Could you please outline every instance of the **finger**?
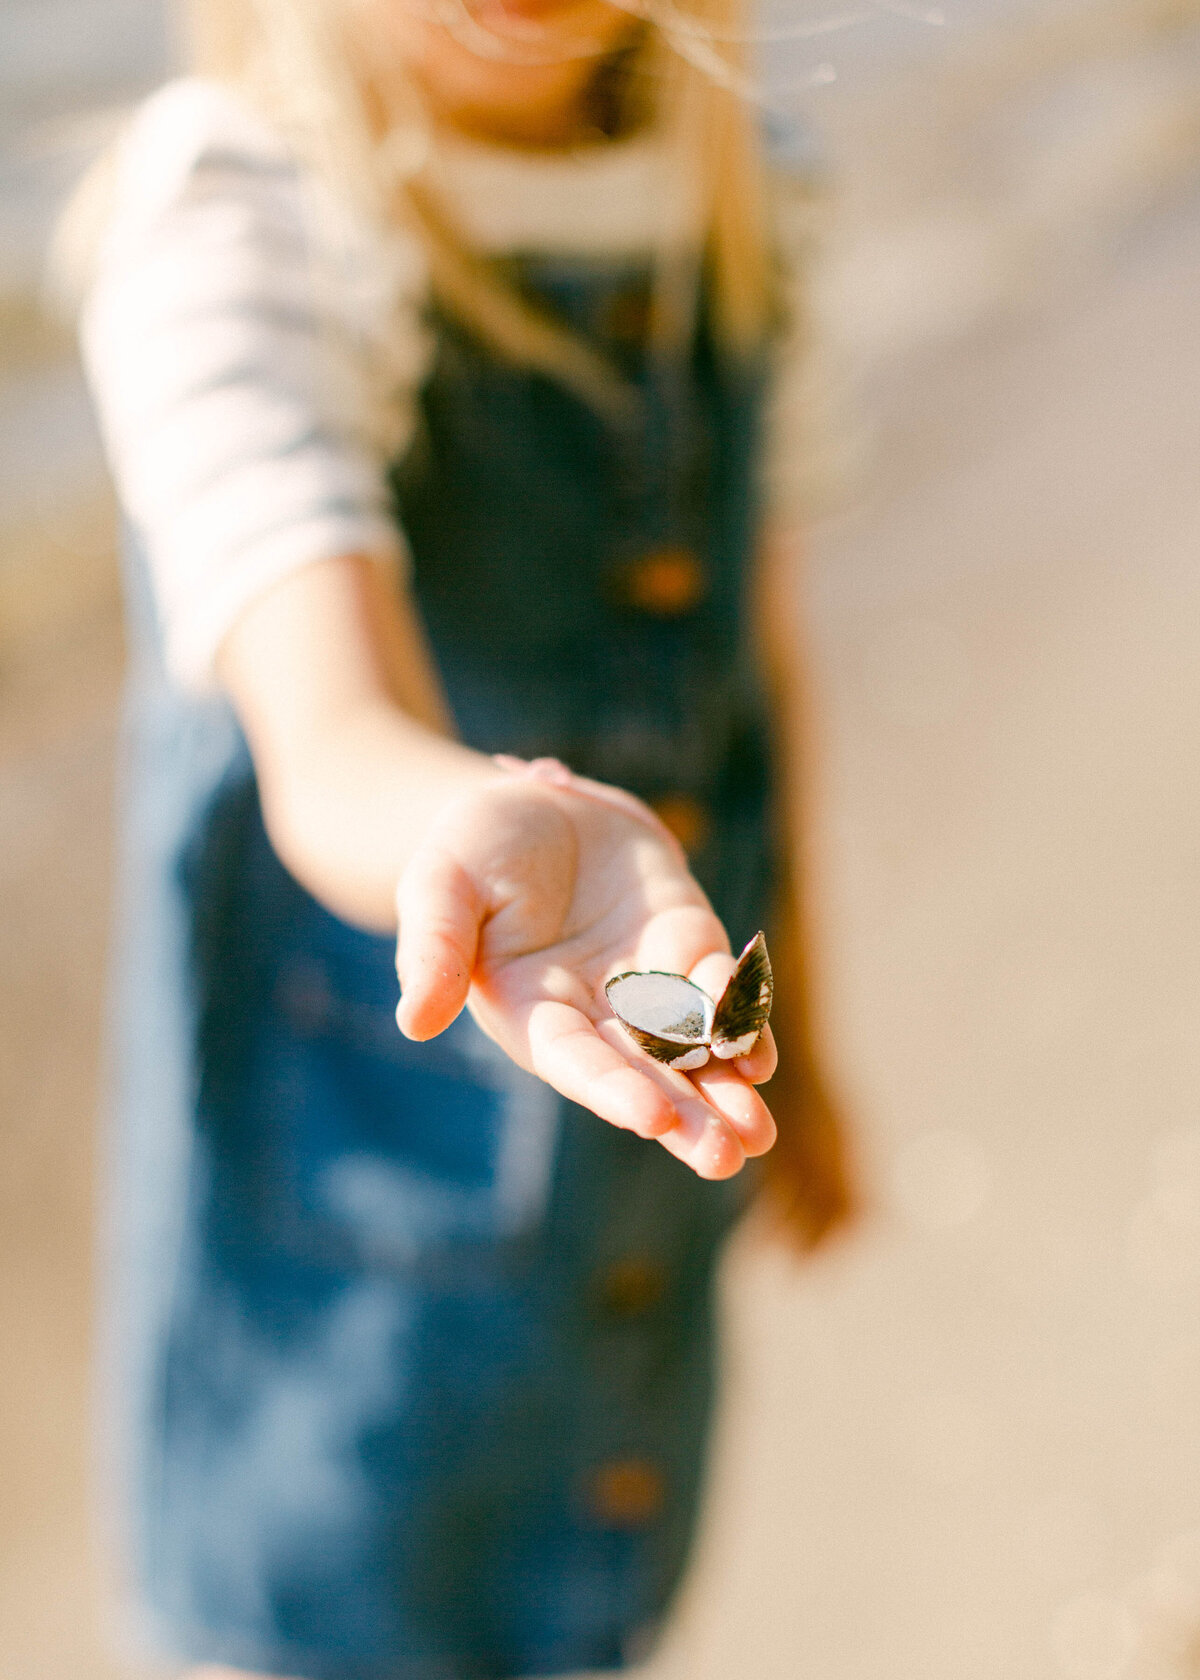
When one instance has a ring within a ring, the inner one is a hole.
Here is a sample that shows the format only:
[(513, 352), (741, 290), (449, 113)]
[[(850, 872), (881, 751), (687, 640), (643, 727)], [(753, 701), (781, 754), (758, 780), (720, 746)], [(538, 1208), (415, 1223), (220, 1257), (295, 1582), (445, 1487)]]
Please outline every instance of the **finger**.
[(703, 1068), (692, 1074), (691, 1078), (706, 1100), (729, 1123), (747, 1157), (755, 1157), (766, 1153), (776, 1141), (776, 1126), (769, 1109), (757, 1092), (730, 1064), (713, 1059)]
[(644, 1070), (634, 1066), (622, 1050), (605, 1041), (587, 1016), (571, 1004), (555, 1000), (541, 1000), (531, 1007), (525, 1026), (532, 1070), (563, 1095), (611, 1123), (647, 1138), (659, 1136), (679, 1123), (673, 1096)]
[[(637, 796), (620, 787), (577, 775), (554, 760), (535, 760), (532, 769), (544, 764), (552, 767), (551, 779), (567, 789), (590, 798), (631, 818), (650, 830), (686, 866), (686, 853), (677, 838), (657, 814)], [(553, 771), (562, 772), (561, 776), (553, 776)]]
[(712, 950), (700, 956), (685, 973), (692, 983), (700, 987), (715, 1003), (719, 1001), (737, 965), (736, 960), (727, 949)]
[(472, 879), (460, 863), (439, 848), (430, 845), (417, 852), (406, 869), (397, 888), (398, 934), (396, 965), (402, 993), (396, 1013), (397, 1024), (407, 1037), (421, 1041), (433, 1037), (451, 1024), (465, 1004), (476, 957), (483, 906)]
[(689, 1076), (662, 1066), (633, 1044), (614, 1020), (599, 1023), (596, 1033), (643, 1072), (645, 1076), (670, 1098), (677, 1118), (674, 1127), (658, 1136), (660, 1143), (704, 1178), (719, 1179), (733, 1175), (744, 1165), (746, 1153), (741, 1140), (728, 1118), (704, 1097)]
[(598, 1028), (580, 1011), (567, 1003), (542, 1000), (531, 1008), (526, 1028), (532, 1069), (563, 1095), (596, 1113), (602, 1119), (647, 1138), (655, 1138), (704, 1178), (724, 1178), (743, 1166), (746, 1153), (728, 1120), (701, 1097), (689, 1079), (655, 1063), (626, 1039), (615, 1022), (603, 1022)]
[(745, 1056), (736, 1059), (730, 1064), (752, 1084), (762, 1084), (772, 1078), (778, 1066), (778, 1052), (772, 1028), (768, 1025), (751, 1051)]
[(729, 953), (728, 941), (720, 921), (706, 903), (689, 903), (661, 911), (652, 918), (641, 934), (636, 949), (634, 967), (644, 971), (659, 971), (692, 977), (693, 972), (707, 959), (724, 956), (728, 967), (719, 970), (718, 995), (734, 965)]
[(706, 1104), (682, 1115), (679, 1124), (656, 1141), (704, 1179), (719, 1180), (734, 1176), (745, 1165), (746, 1153), (732, 1128), (724, 1117)]

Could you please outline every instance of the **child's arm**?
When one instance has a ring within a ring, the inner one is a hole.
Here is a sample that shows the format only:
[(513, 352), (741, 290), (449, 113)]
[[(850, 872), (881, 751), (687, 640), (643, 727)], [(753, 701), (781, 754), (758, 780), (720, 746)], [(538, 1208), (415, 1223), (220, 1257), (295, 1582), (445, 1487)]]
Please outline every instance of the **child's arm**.
[(740, 1063), (713, 1063), (689, 1077), (654, 1064), (620, 1031), (603, 997), (603, 981), (621, 968), (664, 969), (687, 974), (716, 994), (734, 966), (724, 930), (688, 869), (682, 851), (645, 808), (626, 796), (612, 802), (511, 774), (443, 734), (444, 710), (416, 616), (372, 559), (347, 556), (299, 568), (255, 599), (224, 638), (217, 667), (246, 729), (260, 779), (267, 827), (281, 857), (303, 883), (337, 913), (383, 930), (399, 924), (400, 1026), (411, 1038), (426, 1039), (447, 1027), (466, 1002), (481, 1025), (517, 1062), (608, 1121), (659, 1141), (704, 1177), (725, 1177), (771, 1146), (775, 1126), (752, 1084), (770, 1076), (776, 1057), (769, 1035)]
[[(169, 672), (184, 685), (207, 686), (216, 663), (251, 739), (273, 842), (299, 879), (338, 912), (378, 928), (394, 927), (400, 885), (404, 1031), (425, 1037), (445, 1027), (464, 1003), (511, 1056), (605, 1118), (655, 1136), (706, 1175), (721, 1176), (770, 1145), (772, 1122), (749, 1082), (768, 1074), (774, 1050), (765, 1043), (741, 1073), (722, 1064), (689, 1079), (652, 1065), (615, 1026), (602, 982), (622, 967), (688, 970), (711, 991), (731, 969), (725, 935), (671, 839), (636, 800), (617, 805), (511, 776), (446, 737), (438, 693), (415, 619), (389, 581), (403, 569), (383, 465), (410, 442), (427, 344), (421, 322), (425, 283), (420, 251), (400, 239), (395, 249), (326, 221), (285, 145), (230, 91), (192, 79), (164, 89), (143, 108), (120, 145), (82, 320), (85, 353), (123, 503), (147, 555)], [(377, 409), (386, 390), (390, 435), (378, 436)]]

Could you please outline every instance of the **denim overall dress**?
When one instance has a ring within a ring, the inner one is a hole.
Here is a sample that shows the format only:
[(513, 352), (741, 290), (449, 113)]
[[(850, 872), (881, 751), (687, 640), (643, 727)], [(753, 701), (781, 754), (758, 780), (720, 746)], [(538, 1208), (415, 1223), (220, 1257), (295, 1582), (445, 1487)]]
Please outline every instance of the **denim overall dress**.
[[(184, 695), (166, 675), (136, 542), (130, 544), (131, 677), (127, 719), (125, 884), (117, 994), (110, 1388), (129, 1551), (152, 1642), (174, 1655), (311, 1680), (479, 1680), (622, 1666), (648, 1650), (684, 1567), (695, 1522), (713, 1387), (713, 1275), (722, 1239), (746, 1199), (748, 1177), (705, 1183), (658, 1146), (605, 1124), (511, 1065), (465, 1014), (439, 1039), (417, 1046), (396, 1031), (393, 944), (335, 920), (285, 872), (266, 841), (247, 747), (226, 702)], [(763, 922), (771, 881), (764, 713), (747, 633), (748, 564), (754, 542), (758, 369), (723, 361), (702, 328), (682, 364), (666, 369), (642, 349), (648, 278), (640, 266), (522, 259), (513, 278), (618, 365), (636, 398), (619, 424), (548, 378), (503, 364), (464, 329), (442, 320), (416, 441), (394, 471), (395, 506), (414, 557), (414, 588), (462, 739), (483, 751), (557, 755), (579, 772), (633, 789), (674, 823), (737, 949)]]

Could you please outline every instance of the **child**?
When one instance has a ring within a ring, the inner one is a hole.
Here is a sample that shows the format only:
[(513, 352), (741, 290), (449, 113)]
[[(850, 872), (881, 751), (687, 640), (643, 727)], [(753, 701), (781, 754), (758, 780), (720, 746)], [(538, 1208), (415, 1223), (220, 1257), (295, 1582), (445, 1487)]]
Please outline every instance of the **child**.
[[(775, 1067), (770, 1035), (740, 1062), (671, 1074), (637, 1051), (606, 1008), (603, 981), (626, 967), (688, 973), (713, 994), (781, 891), (766, 671), (793, 712), (786, 604), (752, 582), (764, 376), (773, 357), (784, 409), (789, 387), (753, 124), (732, 94), (690, 61), (722, 62), (681, 13), (656, 28), (603, 0), (299, 0), (196, 0), (196, 77), (166, 87), (139, 112), (112, 159), (84, 324), (85, 353), (131, 532), (127, 819), (118, 1019), (113, 1392), (136, 1572), (156, 1643), (184, 1660), (311, 1680), (458, 1680), (616, 1667), (647, 1649), (684, 1565), (695, 1514), (712, 1379), (711, 1283), (722, 1238), (746, 1201), (742, 1162), (771, 1148), (775, 1126), (755, 1088)], [(807, 1057), (803, 1001), (779, 935), (777, 1026), (806, 1089), (782, 1104), (779, 1177), (798, 1227), (815, 1240), (846, 1211), (836, 1134)], [(768, 601), (761, 649), (752, 631), (755, 592)], [(737, 32), (723, 4), (713, 36)]]

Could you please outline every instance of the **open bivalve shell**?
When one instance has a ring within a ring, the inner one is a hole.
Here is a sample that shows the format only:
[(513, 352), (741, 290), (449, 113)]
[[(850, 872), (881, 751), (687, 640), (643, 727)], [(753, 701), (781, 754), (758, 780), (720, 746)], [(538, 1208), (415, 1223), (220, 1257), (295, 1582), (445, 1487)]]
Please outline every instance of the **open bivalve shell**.
[(680, 974), (630, 971), (617, 976), (606, 985), (606, 996), (618, 1020), (637, 1044), (656, 1060), (678, 1071), (692, 1071), (705, 1065), (711, 1054), (723, 1060), (747, 1055), (761, 1035), (769, 1016), (773, 993), (772, 972), (764, 936), (760, 931), (745, 949), (717, 1004), (700, 988)]

